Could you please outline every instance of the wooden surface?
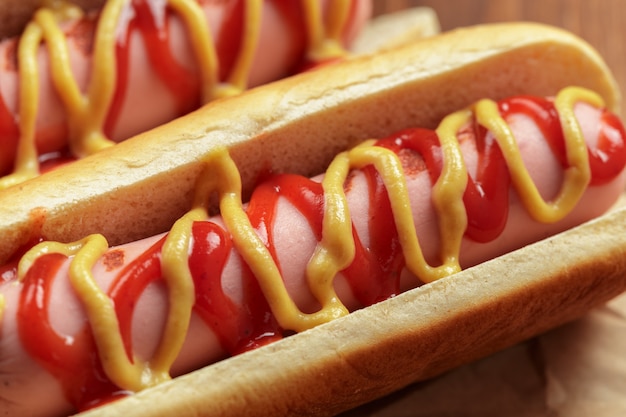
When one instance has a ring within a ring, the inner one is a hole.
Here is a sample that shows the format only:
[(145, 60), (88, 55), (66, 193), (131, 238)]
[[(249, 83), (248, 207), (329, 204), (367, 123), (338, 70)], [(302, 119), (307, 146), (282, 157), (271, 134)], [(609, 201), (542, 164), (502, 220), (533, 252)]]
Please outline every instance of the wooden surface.
[[(613, 71), (621, 89), (623, 100), (626, 100), (626, 1), (622, 0), (374, 0), (376, 15), (414, 6), (429, 6), (437, 12), (442, 30), (447, 30), (460, 26), (482, 23), (521, 20), (542, 22), (564, 28), (584, 38), (599, 51)], [(622, 102), (622, 116), (626, 121), (626, 103)]]

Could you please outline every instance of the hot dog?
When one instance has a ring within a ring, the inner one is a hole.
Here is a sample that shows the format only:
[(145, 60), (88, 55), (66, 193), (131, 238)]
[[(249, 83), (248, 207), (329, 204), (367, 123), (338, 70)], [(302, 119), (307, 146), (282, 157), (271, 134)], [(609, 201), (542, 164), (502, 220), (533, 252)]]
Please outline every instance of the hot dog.
[(104, 3), (101, 11), (84, 13), (78, 7), (63, 3), (57, 8), (42, 8), (36, 12), (21, 36), (0, 43), (0, 132), (3, 151), (0, 158), (1, 187), (9, 187), (69, 159), (79, 158), (186, 113), (211, 100), (289, 75), (304, 66), (313, 65), (345, 55), (345, 49), (356, 36), (370, 15), (371, 2), (283, 1), (220, 2), (188, 0), (169, 2), (111, 0)]
[[(194, 186), (208, 162), (208, 185), (228, 196), (238, 196), (237, 174), (231, 176), (231, 161), (242, 175), (245, 197), (261, 173), (320, 174), (319, 166), (327, 166), (331, 157), (363, 139), (386, 136), (380, 133), (418, 126), (434, 129), (439, 137), (447, 137), (446, 132), (451, 131), (453, 136), (472, 119), (466, 110), (442, 121), (442, 114), (466, 107), (480, 98), (500, 99), (505, 96), (524, 94), (541, 94), (556, 97), (551, 99), (529, 98), (513, 99), (499, 103), (503, 113), (511, 112), (504, 118), (515, 137), (526, 136), (528, 121), (518, 114), (550, 113), (549, 126), (561, 115), (573, 111), (587, 141), (596, 138), (598, 119), (607, 129), (610, 145), (605, 155), (612, 161), (619, 160), (611, 174), (592, 175), (582, 182), (592, 182), (583, 199), (598, 201), (596, 190), (607, 197), (601, 210), (607, 209), (620, 194), (623, 183), (623, 129), (614, 116), (605, 115), (603, 107), (615, 109), (619, 101), (612, 76), (596, 53), (578, 39), (566, 33), (542, 26), (509, 24), (475, 28), (446, 34), (428, 41), (364, 59), (359, 59), (250, 91), (238, 97), (224, 100), (176, 121), (65, 168), (60, 169), (23, 186), (19, 191), (5, 191), (0, 196), (14, 212), (2, 212), (3, 232), (12, 232), (3, 249), (5, 254), (13, 254), (22, 246), (40, 237), (69, 242), (74, 232), (81, 238), (90, 233), (88, 223), (82, 223), (79, 231), (49, 226), (68, 214), (81, 219), (93, 218), (97, 210), (109, 214), (108, 223), (129, 218), (129, 211), (138, 214), (154, 211), (155, 203), (163, 217), (180, 217), (175, 207), (160, 207), (162, 200), (153, 199), (146, 208), (136, 204), (120, 204), (140, 189), (164, 184), (163, 174), (171, 181), (184, 178), (167, 189), (162, 189), (163, 199), (177, 195), (191, 207)], [(434, 277), (418, 272), (421, 268), (408, 266), (420, 279), (411, 286), (437, 279), (417, 289), (296, 335), (206, 368), (187, 377), (180, 377), (104, 407), (94, 409), (94, 414), (119, 413), (141, 410), (140, 413), (166, 414), (196, 410), (222, 415), (281, 414), (293, 413), (330, 414), (398, 388), (412, 380), (428, 377), (456, 365), (515, 342), (583, 313), (586, 309), (615, 295), (624, 289), (623, 271), (625, 266), (617, 255), (623, 252), (623, 243), (613, 230), (603, 235), (602, 230), (608, 227), (619, 227), (622, 216), (617, 212), (586, 225), (481, 265), (456, 273), (460, 266), (469, 266), (484, 260), (485, 255), (479, 251), (472, 254), (470, 246), (481, 247), (477, 242), (483, 240), (496, 242), (489, 251), (490, 257), (499, 254), (494, 252), (513, 249), (487, 237), (473, 235), (469, 241), (459, 241), (442, 239), (440, 243), (435, 232), (434, 245), (424, 244), (421, 231), (419, 240), (427, 262), (437, 264), (440, 253), (447, 254), (439, 259), (444, 265), (443, 274), (455, 273), (448, 278), (440, 278), (437, 271)], [(18, 320), (11, 319), (26, 301), (15, 302), (18, 293), (25, 294), (24, 288), (38, 276), (49, 275), (46, 265), (67, 265), (63, 256), (44, 254), (57, 251), (43, 246), (36, 246), (20, 262), (26, 278), (22, 281), (14, 281), (16, 270), (9, 265), (3, 275), (9, 282), (2, 286), (5, 304), (3, 317), (2, 342), (10, 344), (4, 336), (16, 331)], [(313, 237), (306, 246), (298, 239), (311, 234), (310, 228), (299, 226), (297, 213), (288, 205), (282, 205), (274, 215), (283, 220), (275, 224), (284, 224), (286, 241), (281, 242), (276, 231), (276, 256), (287, 274), (293, 262), (299, 264), (292, 273), (301, 280), (302, 270), (320, 238)], [(346, 198), (352, 218), (353, 232), (366, 247), (370, 232), (385, 235), (386, 227), (367, 230), (369, 217), (389, 219), (385, 214), (388, 204), (372, 204), (384, 211), (375, 217), (368, 205), (368, 193), (360, 197), (359, 189), (363, 189), (363, 175), (355, 171), (347, 182)], [(406, 131), (388, 140), (385, 146), (396, 150), (405, 169), (407, 189), (424, 187), (429, 181), (429, 172), (420, 168), (422, 161), (401, 150), (412, 134)], [(247, 251), (246, 239), (240, 240), (239, 227), (230, 227), (239, 220), (228, 220), (229, 209), (224, 207), (231, 199), (221, 201), (223, 221), (213, 220), (228, 225), (228, 234), (221, 233), (219, 228), (201, 231), (194, 235), (194, 241), (209, 244), (232, 235), (233, 246), (239, 251)], [(397, 294), (398, 283), (380, 293), (360, 294), (349, 287), (338, 285), (339, 298), (348, 310)], [(309, 320), (317, 324), (317, 314), (294, 321), (289, 314), (284, 315), (271, 301), (270, 308), (275, 318), (266, 323), (272, 329), (274, 319), (278, 322), (278, 332), (260, 332), (268, 339), (282, 335), (282, 330), (298, 331), (308, 327)], [(105, 279), (106, 274), (98, 275), (103, 270), (120, 268), (138, 256), (138, 250), (129, 245), (114, 248), (94, 270), (94, 275)], [(340, 214), (341, 201), (333, 205), (329, 199), (342, 193), (325, 192), (321, 206), (315, 190), (319, 183), (307, 183), (305, 188), (296, 187), (296, 191), (314, 196), (311, 208), (299, 203), (299, 210), (320, 211), (327, 209)], [(115, 245), (151, 234), (148, 227), (126, 228), (118, 233), (116, 228), (97, 227), (108, 239), (103, 248), (113, 241)], [(583, 205), (571, 210), (566, 209), (566, 223), (553, 223), (552, 218), (533, 240), (555, 232), (551, 227), (566, 228), (594, 216), (599, 213), (583, 213)], [(204, 112), (210, 108), (213, 113), (230, 114), (247, 102), (256, 107), (235, 125), (226, 121), (207, 121)], [(469, 172), (473, 171), (473, 141), (474, 136), (482, 137), (481, 128), (463, 128), (460, 142)], [(255, 193), (271, 194), (277, 189), (290, 187), (287, 181), (263, 186), (252, 194), (248, 211), (262, 212), (269, 204)], [(528, 152), (524, 140), (520, 140), (520, 152), (525, 160), (536, 159), (542, 165), (552, 166), (554, 171), (560, 171), (561, 165), (550, 156), (552, 151), (536, 155)], [(54, 192), (42, 197), (36, 206), (31, 199), (53, 184), (64, 189), (63, 195), (74, 195), (73, 200), (62, 204), (52, 201)], [(495, 130), (502, 128), (479, 115), (494, 115), (494, 101), (487, 101), (473, 107), (483, 127)], [(84, 170), (89, 174), (75, 177), (72, 170), (99, 167), (119, 173), (108, 191), (105, 183), (93, 169)], [(537, 268), (529, 257), (551, 251), (563, 257), (559, 262)], [(163, 166), (167, 158), (159, 154), (168, 143), (176, 143), (179, 148), (179, 159), (167, 166)], [(428, 199), (423, 190), (410, 194), (412, 210), (432, 211), (427, 201), (424, 206), (413, 199)], [(306, 312), (317, 312), (316, 302), (307, 293), (301, 298), (295, 303)], [(117, 385), (135, 391), (134, 381), (112, 371), (107, 375), (117, 381)], [(338, 184), (342, 185), (342, 154), (332, 164), (327, 178), (339, 175)], [(569, 185), (569, 180), (551, 178), (545, 183), (533, 177), (539, 188), (558, 189), (561, 181)], [(245, 262), (259, 280), (270, 267), (260, 266), (244, 255)], [(167, 236), (176, 236), (180, 227), (184, 230), (196, 216), (193, 210), (190, 218), (184, 215)], [(344, 315), (345, 310), (331, 296), (328, 310), (331, 317)], [(453, 142), (441, 140), (447, 160), (459, 155)], [(444, 224), (455, 226), (451, 229), (466, 233), (466, 227), (454, 213)], [(393, 176), (386, 184), (390, 202), (394, 201), (393, 186), (403, 181)], [(510, 238), (515, 234), (508, 222), (495, 236)], [(433, 132), (420, 130), (416, 146), (427, 143)], [(570, 153), (569, 145), (564, 145), (567, 150), (564, 167), (579, 166), (568, 158), (581, 152)], [(220, 346), (231, 346), (230, 354), (249, 347), (227, 341)], [(431, 69), (442, 57), (445, 50), (446, 70), (436, 71)], [(519, 270), (528, 271), (525, 277), (514, 277), (511, 265), (517, 265)], [(431, 163), (425, 156), (426, 167), (438, 164), (439, 151), (434, 151)], [(166, 408), (141, 407), (142, 401), (157, 402)], [(95, 198), (86, 195), (83, 190), (100, 186)], [(201, 345), (210, 342), (191, 332), (190, 338)], [(272, 118), (259, 108), (260, 103), (272, 106)], [(543, 145), (550, 129), (543, 127), (538, 143)], [(371, 152), (371, 145), (351, 151), (356, 155)], [(451, 204), (461, 197), (457, 194), (442, 205), (459, 208), (458, 204)], [(451, 179), (452, 189), (465, 191), (465, 185)], [(578, 242), (581, 246), (568, 246), (569, 253), (558, 249), (570, 241)], [(110, 215), (116, 205), (118, 211), (124, 206), (125, 213), (114, 218)], [(150, 246), (158, 242), (159, 237), (146, 239), (140, 244)], [(433, 211), (418, 220), (442, 216), (441, 211)], [(151, 351), (155, 346), (142, 347), (133, 338), (133, 348)], [(565, 178), (576, 177), (577, 170), (567, 168)], [(278, 145), (288, 145), (295, 136), (301, 138), (289, 148), (279, 148)], [(118, 199), (106, 206), (99, 203), (106, 197)], [(565, 124), (576, 130), (570, 115), (564, 118)], [(570, 84), (581, 84), (589, 90), (569, 89)], [(44, 286), (30, 283), (32, 289), (39, 285), (39, 295), (45, 297)], [(238, 276), (236, 267), (231, 266), (226, 276)], [(295, 162), (291, 156), (302, 153), (308, 157)], [(203, 207), (207, 209), (208, 195), (200, 194)], [(159, 329), (156, 334), (139, 340), (159, 340)], [(298, 280), (292, 281), (285, 278), (285, 286), (298, 285)], [(237, 285), (225, 285), (226, 291), (236, 291)], [(514, 216), (519, 207), (513, 204), (509, 216)], [(444, 161), (439, 177), (447, 177)], [(259, 283), (265, 296), (272, 290)], [(60, 305), (71, 306), (72, 302), (61, 298)], [(150, 310), (149, 306), (137, 305), (136, 316), (143, 308)], [(536, 225), (536, 220), (529, 220), (525, 229), (530, 232), (530, 224)], [(416, 255), (413, 251), (405, 260), (409, 264)], [(366, 172), (369, 161), (356, 168)], [(60, 182), (61, 178), (74, 178), (70, 184)], [(373, 265), (362, 267), (369, 273), (377, 266)], [(438, 252), (440, 247), (452, 248), (451, 252)], [(69, 319), (63, 321), (63, 326), (75, 326)], [(514, 70), (516, 77), (507, 77), (505, 72)], [(433, 227), (433, 221), (424, 220), (426, 228)], [(150, 269), (148, 261), (142, 262), (140, 268)], [(93, 236), (93, 242), (100, 245), (103, 239)], [(417, 351), (425, 361), (414, 361)], [(556, 199), (568, 206), (568, 197)], [(342, 228), (345, 223), (321, 227)], [(336, 270), (349, 274), (340, 263)], [(322, 184), (327, 190), (334, 188), (323, 180)], [(531, 57), (542, 65), (535, 65), (527, 60)], [(477, 51), (476, 45), (482, 42), (485, 48)], [(506, 324), (512, 315), (517, 318), (515, 322)], [(456, 93), (446, 95), (444, 86)], [(457, 243), (459, 247), (459, 259), (455, 261)], [(357, 269), (355, 276), (368, 276)], [(468, 80), (473, 80), (471, 88), (465, 88)], [(514, 246), (526, 245), (529, 241), (518, 242)], [(171, 225), (174, 221), (170, 218), (162, 221)], [(439, 343), (444, 339), (451, 339), (453, 343)], [(190, 265), (195, 257), (193, 250), (190, 255)], [(271, 232), (260, 236), (269, 240)], [(207, 238), (203, 240), (198, 237), (202, 232)], [(485, 227), (478, 227), (477, 232), (484, 232)], [(594, 242), (589, 249), (584, 242)], [(531, 130), (538, 130), (534, 124), (530, 123)], [(42, 378), (51, 381), (44, 371)], [(325, 222), (317, 218), (310, 223)], [(411, 237), (399, 238), (403, 243)], [(220, 261), (207, 261), (214, 264), (219, 265)], [(399, 227), (397, 232), (410, 229)], [(289, 252), (295, 247), (302, 251)], [(500, 78), (491, 78), (495, 74), (500, 74)], [(323, 313), (320, 321), (327, 321)], [(322, 242), (327, 234), (322, 232)], [(316, 139), (302, 142), (309, 137)], [(166, 259), (162, 265), (170, 265)], [(158, 379), (160, 373), (152, 373)], [(274, 357), (272, 362), (263, 361)], [(539, 160), (540, 155), (548, 160)], [(170, 266), (161, 266), (169, 271)], [(389, 171), (386, 167), (381, 173)]]

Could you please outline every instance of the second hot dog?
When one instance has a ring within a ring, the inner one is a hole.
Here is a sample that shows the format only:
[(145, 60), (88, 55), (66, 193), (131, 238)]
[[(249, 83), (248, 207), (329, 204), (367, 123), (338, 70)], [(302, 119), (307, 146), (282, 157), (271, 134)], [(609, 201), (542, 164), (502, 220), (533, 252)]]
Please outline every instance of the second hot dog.
[[(290, 75), (306, 62), (314, 63), (343, 56), (345, 47), (354, 39), (370, 15), (370, 2), (285, 1), (171, 2), (108, 0), (98, 13), (83, 14), (79, 9), (64, 4), (57, 9), (39, 9), (20, 38), (0, 42), (0, 135), (3, 152), (0, 156), (0, 176), (19, 171), (15, 177), (2, 180), (0, 186), (9, 186), (68, 159), (79, 158), (180, 116), (211, 100)], [(44, 155), (42, 168), (28, 153)]]

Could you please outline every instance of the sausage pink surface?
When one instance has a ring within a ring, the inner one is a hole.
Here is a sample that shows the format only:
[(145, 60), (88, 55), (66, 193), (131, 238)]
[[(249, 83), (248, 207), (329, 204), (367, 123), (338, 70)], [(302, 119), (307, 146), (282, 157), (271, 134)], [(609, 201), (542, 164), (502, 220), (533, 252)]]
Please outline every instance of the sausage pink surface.
[[(107, 114), (104, 129), (105, 136), (117, 142), (166, 122), (201, 106), (199, 65), (191, 46), (189, 29), (176, 12), (166, 11), (166, 2), (143, 0), (133, 0), (123, 9), (116, 32), (118, 74), (113, 102)], [(251, 87), (278, 79), (293, 73), (304, 60), (307, 49), (307, 32), (301, 2), (270, 0), (263, 2), (258, 41), (247, 83)], [(19, 79), (17, 62), (18, 38), (0, 42), (0, 145), (4, 151), (0, 154), (0, 175), (7, 175), (13, 166), (19, 133)], [(52, 81), (48, 51), (44, 43), (38, 53), (40, 94), (36, 122), (36, 142), (38, 153), (45, 154), (64, 151), (68, 144), (67, 112)], [(221, 80), (225, 79), (233, 65), (243, 28), (241, 20), (244, 7), (241, 1), (221, 1), (203, 0), (201, 2), (216, 48)], [(67, 21), (63, 26), (67, 41), (70, 64), (78, 86), (84, 92), (87, 88), (93, 61), (94, 34), (99, 14), (90, 14), (81, 19)], [(343, 38), (346, 45), (355, 37), (371, 14), (371, 3), (367, 1), (354, 1), (343, 32)], [(323, 13), (328, 13), (329, 1), (321, 0)], [(165, 37), (166, 44), (161, 44), (158, 37)]]
[[(192, 249), (189, 262), (196, 286), (196, 303), (185, 343), (172, 369), (174, 376), (283, 337), (283, 331), (269, 312), (268, 304), (254, 296), (260, 294), (248, 267), (234, 248), (219, 216), (194, 224)], [(24, 296), (27, 287), (39, 293), (29, 302), (49, 311), (49, 328), (71, 346), (88, 327), (81, 302), (77, 299), (67, 279), (69, 262), (66, 258), (48, 261), (43, 266), (59, 266), (55, 275), (43, 267), (43, 279), (30, 271), (21, 284), (14, 280), (14, 269), (6, 266), (0, 290), (6, 301), (0, 337), (0, 407), (10, 415), (56, 416), (72, 411), (67, 395), (78, 388), (65, 386), (46, 371), (44, 361), (35, 359), (28, 352), (34, 348), (24, 345), (24, 336), (35, 323), (25, 317)], [(551, 224), (542, 224), (531, 218), (503, 172), (497, 180), (504, 183), (505, 193), (494, 196), (505, 203), (503, 224), (479, 223), (472, 238), (468, 231), (462, 239), (459, 263), (466, 268), (574, 226), (595, 217), (610, 208), (624, 189), (626, 156), (624, 129), (615, 116), (586, 104), (576, 104), (575, 113), (582, 129), (591, 158), (602, 162), (592, 162), (591, 183), (574, 209), (563, 219)], [(389, 206), (388, 196), (375, 171), (369, 166), (350, 172), (345, 188), (358, 249), (353, 263), (335, 278), (335, 288), (343, 303), (352, 311), (423, 284), (406, 270)], [(260, 184), (246, 207), (252, 223), (274, 254), (289, 293), (303, 312), (315, 311), (320, 307), (308, 288), (304, 272), (319, 240), (322, 205), (321, 176), (310, 179), (281, 174)], [(123, 275), (143, 279), (146, 271), (156, 271), (132, 302), (130, 335), (133, 352), (143, 359), (150, 358), (158, 343), (166, 318), (166, 290), (158, 275), (162, 235), (110, 249), (92, 270), (98, 285), (115, 295), (123, 287), (119, 278)], [(417, 152), (415, 147), (435, 138), (433, 131), (409, 129), (379, 141), (378, 145), (394, 150), (399, 156), (404, 169), (416, 231), (426, 260), (437, 265), (440, 251), (437, 213), (431, 201), (433, 178), (432, 166), (442, 156), (436, 146), (431, 149), (432, 157)], [(544, 200), (554, 198), (562, 184), (564, 167), (558, 138), (548, 140), (546, 128), (538, 126), (534, 118), (522, 112), (510, 111), (505, 116), (518, 143), (523, 160)], [(461, 129), (458, 136), (468, 173), (485, 195), (491, 194), (486, 181), (481, 182), (479, 172), (484, 169), (486, 149), (493, 143), (493, 135), (472, 124)], [(522, 98), (517, 102), (528, 101), (550, 109), (550, 100)], [(74, 397), (79, 406), (89, 406), (89, 392), (83, 398)], [(107, 387), (100, 395), (116, 396), (114, 387)], [(32, 284), (40, 278), (52, 283), (48, 291), (43, 284)], [(116, 301), (130, 301), (122, 295)], [(73, 384), (70, 380), (62, 379), (64, 384)], [(358, 273), (366, 267), (367, 274)]]

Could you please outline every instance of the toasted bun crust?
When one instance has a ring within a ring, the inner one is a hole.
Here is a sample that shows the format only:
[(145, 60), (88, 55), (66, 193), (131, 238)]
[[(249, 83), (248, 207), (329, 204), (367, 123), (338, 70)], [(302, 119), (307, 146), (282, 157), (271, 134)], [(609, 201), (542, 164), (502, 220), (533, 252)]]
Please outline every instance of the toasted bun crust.
[[(229, 146), (249, 190), (260, 171), (270, 169), (310, 174), (320, 172), (334, 154), (357, 141), (409, 126), (433, 127), (443, 115), (482, 97), (496, 98), (521, 93), (548, 95), (572, 83), (596, 90), (615, 111), (620, 102), (613, 78), (601, 59), (588, 45), (566, 32), (536, 24), (501, 24), (459, 30), (380, 55), (355, 60), (256, 89), (238, 97), (211, 104), (193, 114), (135, 138), (102, 153), (0, 194), (0, 231), (3, 257), (12, 252), (38, 223), (45, 237), (69, 241), (94, 231), (102, 232), (115, 244), (164, 230), (188, 207), (201, 156), (218, 146)], [(85, 417), (123, 415), (165, 416), (331, 415), (516, 343), (576, 317), (626, 289), (626, 214), (620, 209), (590, 223), (476, 267), (260, 349), (227, 360), (88, 413)], [(535, 262), (550, 253), (550, 262)]]

